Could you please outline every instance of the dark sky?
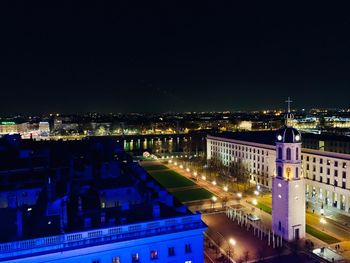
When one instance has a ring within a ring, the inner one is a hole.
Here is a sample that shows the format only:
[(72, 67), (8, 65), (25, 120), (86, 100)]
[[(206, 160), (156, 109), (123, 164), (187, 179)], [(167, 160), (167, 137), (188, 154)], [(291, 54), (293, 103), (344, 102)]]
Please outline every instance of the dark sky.
[(220, 1), (185, 1), (184, 5), (170, 1), (151, 2), (113, 1), (113, 5), (99, 0), (95, 4), (48, 1), (38, 4), (31, 1), (9, 1), (0, 7), (1, 36), (0, 41), (0, 65), (1, 113), (31, 113), (100, 111), (106, 112), (233, 110), (244, 110), (283, 107), (283, 100), (290, 95), (295, 101), (295, 107), (311, 108), (316, 106), (335, 107), (349, 107), (350, 86), (350, 17), (346, 6), (297, 5), (267, 5), (261, 0), (259, 6), (250, 1), (240, 1), (248, 5), (225, 4)]

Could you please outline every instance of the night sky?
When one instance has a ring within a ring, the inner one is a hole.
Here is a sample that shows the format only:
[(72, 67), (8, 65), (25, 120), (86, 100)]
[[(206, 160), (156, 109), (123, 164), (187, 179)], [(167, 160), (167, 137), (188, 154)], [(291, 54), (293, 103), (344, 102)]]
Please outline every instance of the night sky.
[(294, 106), (299, 108), (324, 107), (348, 107), (350, 92), (350, 17), (345, 6), (321, 6), (320, 2), (312, 6), (265, 5), (265, 0), (258, 5), (246, 0), (247, 5), (224, 4), (219, 1), (203, 1), (195, 2), (185, 1), (184, 5), (169, 0), (150, 5), (149, 1), (136, 2), (130, 1), (114, 1), (113, 5), (99, 0), (95, 4), (46, 1), (37, 5), (30, 1), (9, 1), (8, 5), (1, 2), (0, 13), (1, 30), (0, 53), (0, 74), (1, 100), (0, 114), (21, 113), (39, 113), (60, 112), (71, 113), (92, 111), (109, 112), (243, 110), (261, 109), (277, 107), (282, 108), (286, 97), (291, 96), (295, 101)]

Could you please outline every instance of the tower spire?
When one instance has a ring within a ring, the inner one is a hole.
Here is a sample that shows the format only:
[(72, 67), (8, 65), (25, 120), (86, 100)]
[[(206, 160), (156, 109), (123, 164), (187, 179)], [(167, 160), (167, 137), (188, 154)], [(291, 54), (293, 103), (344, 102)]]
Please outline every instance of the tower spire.
[(285, 123), (288, 127), (289, 126), (291, 125), (290, 120), (292, 120), (294, 116), (293, 115), (291, 112), (291, 103), (293, 102), (289, 96), (288, 98), (285, 102), (287, 103), (287, 112), (285, 116)]

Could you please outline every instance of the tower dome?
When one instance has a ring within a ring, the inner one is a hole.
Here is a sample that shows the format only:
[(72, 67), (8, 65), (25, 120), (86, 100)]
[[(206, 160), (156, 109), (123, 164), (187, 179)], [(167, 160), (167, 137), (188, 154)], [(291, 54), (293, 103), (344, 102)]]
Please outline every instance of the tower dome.
[(300, 143), (301, 141), (301, 133), (296, 129), (287, 125), (277, 131), (276, 136), (276, 141), (280, 143)]

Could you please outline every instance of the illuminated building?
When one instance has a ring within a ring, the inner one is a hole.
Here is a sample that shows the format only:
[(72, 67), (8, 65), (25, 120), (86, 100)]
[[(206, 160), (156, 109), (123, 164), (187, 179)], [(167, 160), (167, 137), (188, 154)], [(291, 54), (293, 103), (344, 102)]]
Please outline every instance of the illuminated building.
[[(305, 179), (305, 188), (306, 200), (316, 204), (319, 208), (323, 206), (333, 208), (340, 212), (350, 214), (350, 155), (342, 153), (332, 152), (330, 150), (336, 148), (327, 146), (328, 149), (316, 147), (318, 149), (302, 148), (301, 152), (302, 172)], [(227, 166), (239, 159), (245, 164), (250, 174), (250, 181), (272, 190), (272, 179), (276, 172), (275, 163), (276, 157), (275, 140), (276, 131), (256, 131), (252, 132), (222, 133), (207, 136), (207, 159), (215, 158)], [(315, 140), (318, 135), (305, 133), (301, 135), (303, 141)], [(324, 141), (324, 136), (320, 134), (320, 140), (317, 140), (317, 144)], [(326, 139), (326, 146), (331, 143), (333, 137)], [(308, 141), (307, 146), (311, 144)]]

